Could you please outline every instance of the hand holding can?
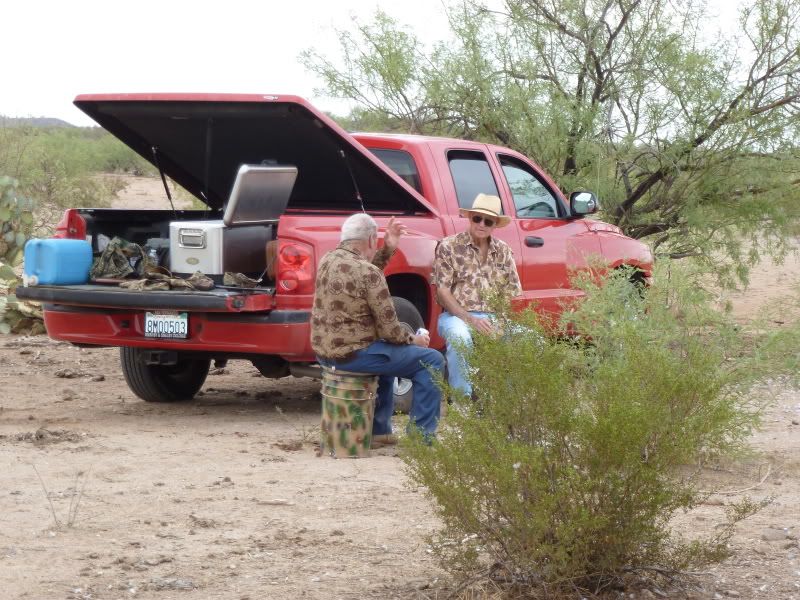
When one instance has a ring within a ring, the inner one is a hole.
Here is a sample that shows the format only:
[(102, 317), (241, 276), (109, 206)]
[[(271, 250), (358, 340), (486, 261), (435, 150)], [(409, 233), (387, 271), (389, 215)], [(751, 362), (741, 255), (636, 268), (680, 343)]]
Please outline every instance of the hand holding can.
[(419, 328), (416, 332), (414, 340), (414, 344), (423, 347), (428, 347), (430, 342), (430, 336), (428, 330), (424, 328)]

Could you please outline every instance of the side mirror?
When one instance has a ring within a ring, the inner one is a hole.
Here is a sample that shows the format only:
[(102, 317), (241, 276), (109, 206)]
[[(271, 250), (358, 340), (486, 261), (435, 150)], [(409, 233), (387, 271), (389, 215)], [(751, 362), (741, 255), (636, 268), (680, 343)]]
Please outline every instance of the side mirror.
[(570, 207), (572, 215), (584, 215), (596, 213), (599, 208), (599, 203), (596, 197), (592, 192), (584, 191), (574, 192), (570, 195)]

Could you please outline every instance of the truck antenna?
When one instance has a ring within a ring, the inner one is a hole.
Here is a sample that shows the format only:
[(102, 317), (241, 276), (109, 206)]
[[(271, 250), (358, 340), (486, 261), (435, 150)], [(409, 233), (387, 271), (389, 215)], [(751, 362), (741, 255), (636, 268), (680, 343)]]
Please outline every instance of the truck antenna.
[(345, 162), (352, 181), (356, 197), (360, 204), (362, 212), (366, 213), (366, 212), (362, 196), (359, 189), (357, 182), (351, 167), (349, 159), (346, 153), (341, 149), (339, 149), (339, 153), (342, 158)]
[(152, 146), (151, 149), (154, 160), (155, 165), (159, 172), (166, 194), (171, 206), (175, 218), (177, 221), (177, 214), (163, 169), (161, 167), (158, 155), (158, 146)]

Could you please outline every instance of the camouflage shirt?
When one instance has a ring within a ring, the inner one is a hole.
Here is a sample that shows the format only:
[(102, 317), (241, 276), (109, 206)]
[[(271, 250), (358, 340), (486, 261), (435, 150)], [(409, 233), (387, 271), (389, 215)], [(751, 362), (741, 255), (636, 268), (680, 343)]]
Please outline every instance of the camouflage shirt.
[(433, 266), (432, 281), (438, 287), (449, 289), (460, 306), (468, 311), (489, 312), (489, 307), (486, 302), (487, 292), (496, 291), (510, 298), (521, 295), (522, 290), (512, 251), (508, 244), (493, 237), (489, 237), (489, 247), (485, 263), (480, 263), (480, 249), (471, 242), (470, 232), (466, 231), (443, 239), (437, 246)]
[(410, 331), (398, 321), (396, 313), (385, 278), (382, 271), (392, 254), (384, 247), (378, 250), (371, 264), (359, 253), (341, 245), (323, 257), (319, 265), (315, 286), (315, 294), (311, 317), (311, 345), (318, 357), (341, 359), (379, 339), (398, 344), (411, 344), (414, 338)]

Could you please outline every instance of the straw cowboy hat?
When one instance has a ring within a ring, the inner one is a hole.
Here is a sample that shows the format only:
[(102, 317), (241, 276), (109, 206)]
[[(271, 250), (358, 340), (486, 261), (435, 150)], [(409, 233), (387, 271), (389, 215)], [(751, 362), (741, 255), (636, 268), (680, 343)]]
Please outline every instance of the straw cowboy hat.
[(503, 227), (509, 224), (511, 220), (509, 216), (501, 214), (502, 207), (500, 198), (496, 196), (479, 193), (476, 197), (471, 208), (459, 208), (460, 217), (468, 217), (473, 213), (477, 213), (491, 217), (497, 221), (497, 227)]

